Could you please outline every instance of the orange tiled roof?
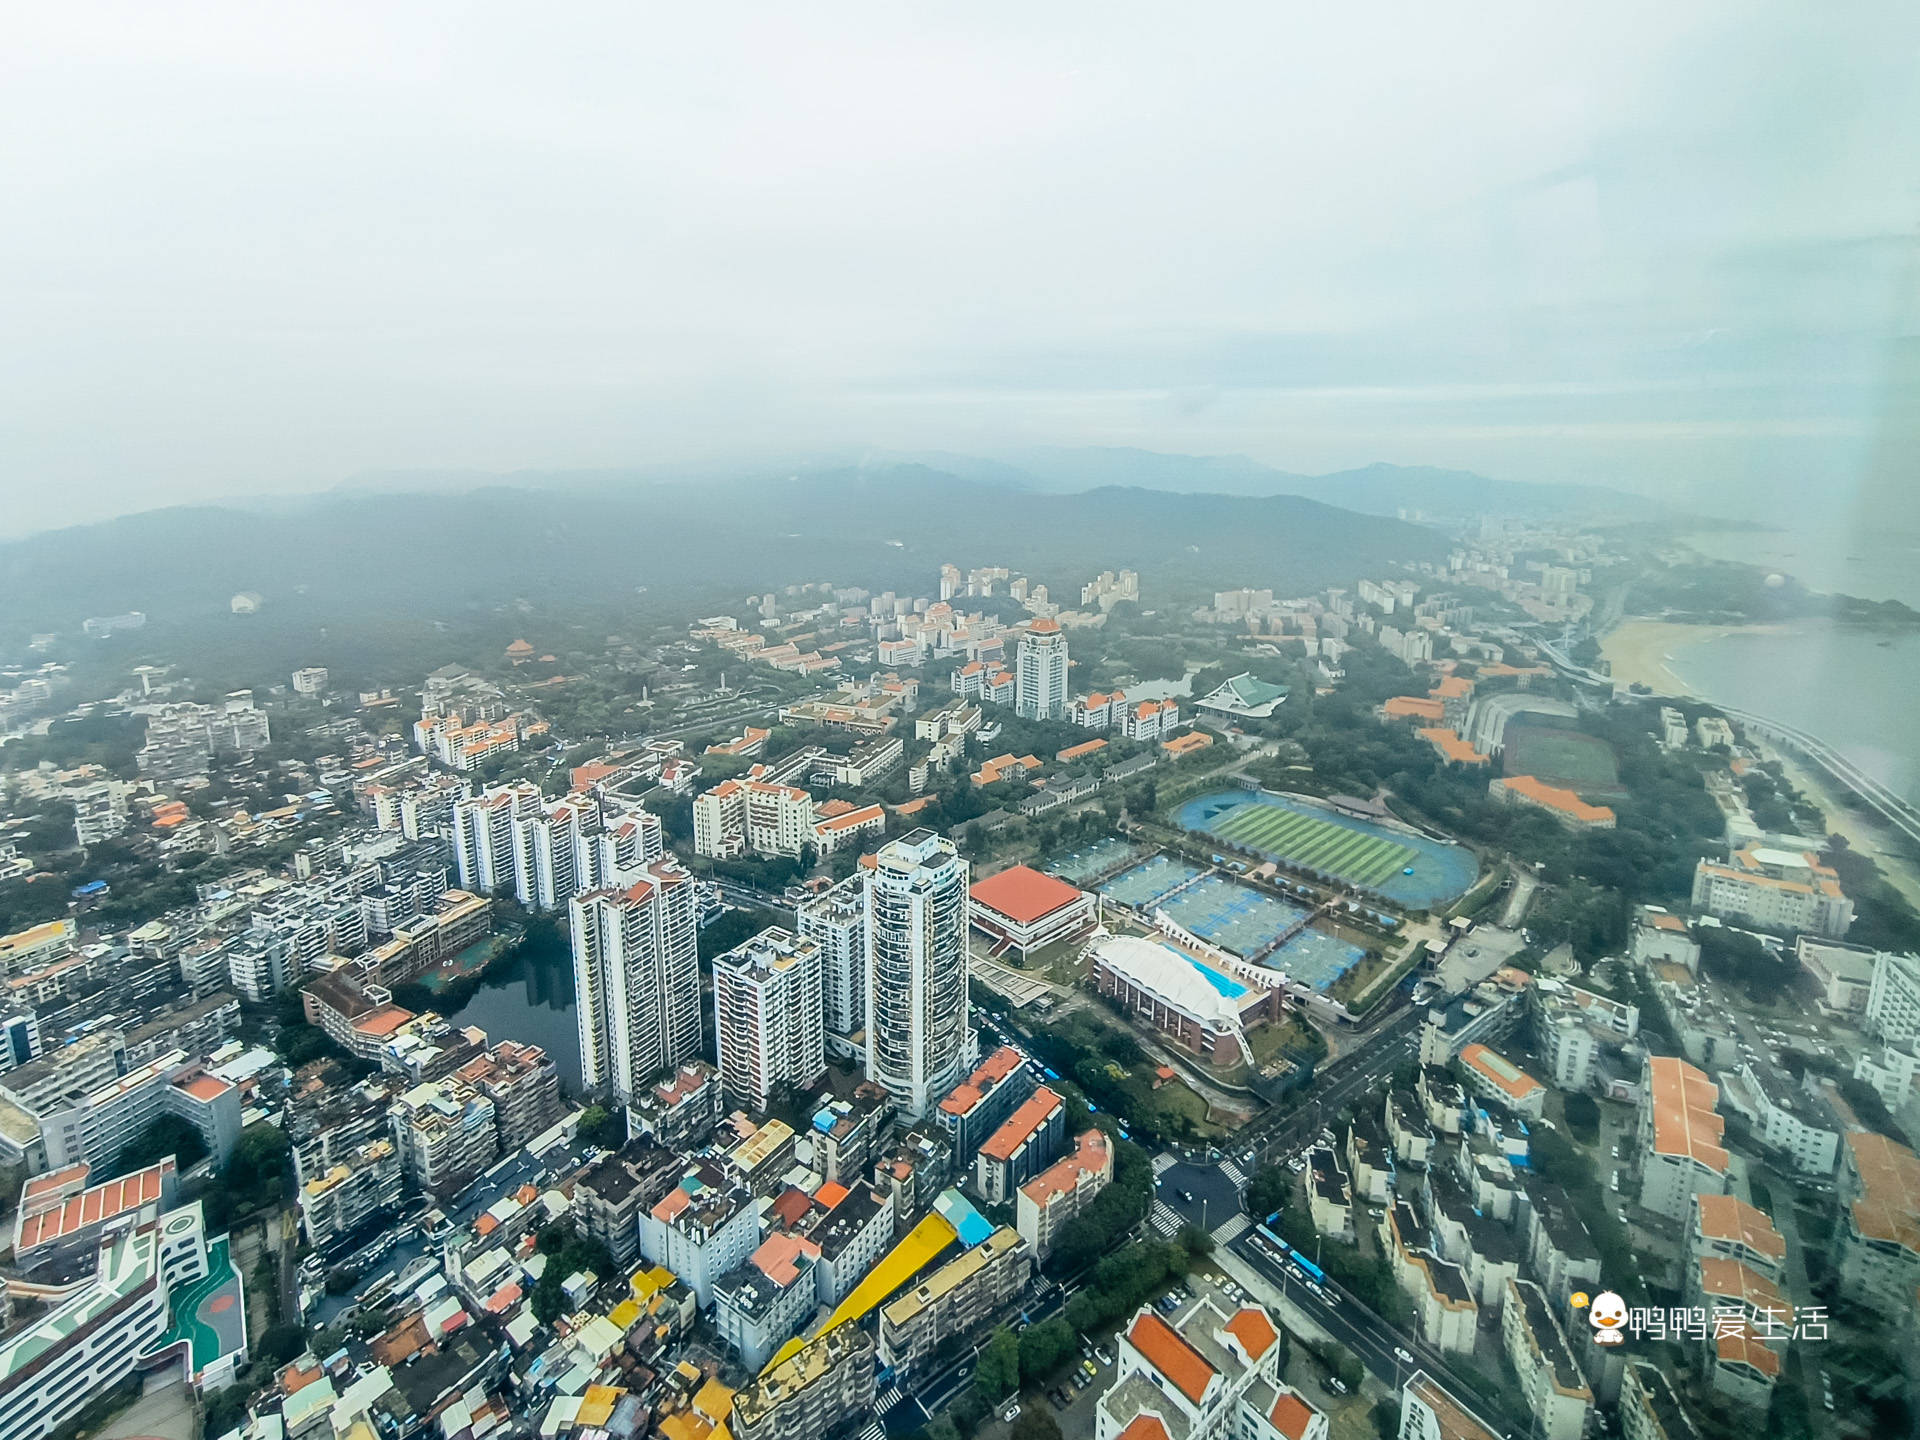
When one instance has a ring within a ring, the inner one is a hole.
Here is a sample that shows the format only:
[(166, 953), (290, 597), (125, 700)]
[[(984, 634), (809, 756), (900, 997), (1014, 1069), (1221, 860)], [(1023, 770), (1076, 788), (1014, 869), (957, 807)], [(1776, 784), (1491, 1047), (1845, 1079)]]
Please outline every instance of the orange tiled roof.
[(1026, 1099), (1014, 1113), (982, 1146), (980, 1153), (991, 1160), (1007, 1161), (1028, 1137), (1033, 1134), (1062, 1103), (1058, 1095), (1048, 1087), (1042, 1086)]
[(1437, 723), (1444, 720), (1444, 707), (1441, 701), (1423, 697), (1397, 696), (1384, 701), (1382, 712), (1388, 719), (1404, 719), (1429, 720)]
[(1777, 1260), (1785, 1257), (1784, 1240), (1765, 1213), (1732, 1195), (1701, 1194), (1696, 1197), (1699, 1231), (1707, 1238), (1739, 1242), (1755, 1252)]
[(1264, 1311), (1251, 1307), (1242, 1307), (1228, 1322), (1225, 1328), (1238, 1339), (1251, 1359), (1258, 1361), (1279, 1336)]
[(1721, 1363), (1744, 1363), (1770, 1378), (1778, 1377), (1781, 1367), (1781, 1357), (1763, 1343), (1750, 1326), (1742, 1325), (1737, 1332), (1720, 1335), (1716, 1341), (1716, 1354)]
[(1575, 819), (1588, 822), (1614, 819), (1614, 813), (1610, 807), (1592, 805), (1584, 801), (1572, 790), (1548, 785), (1537, 777), (1529, 775), (1505, 777), (1504, 784), (1509, 792), (1517, 794), (1543, 807), (1566, 814)]
[(1886, 1136), (1868, 1132), (1849, 1134), (1846, 1138), (1851, 1164), (1860, 1181), (1862, 1191), (1851, 1207), (1854, 1228), (1864, 1237), (1900, 1245), (1911, 1252), (1920, 1252), (1920, 1156)]
[(972, 900), (1018, 924), (1029, 924), (1083, 899), (1083, 893), (1068, 883), (1026, 866), (1012, 867), (973, 885), (969, 893)]
[(1136, 1350), (1192, 1402), (1200, 1403), (1216, 1373), (1211, 1364), (1183, 1338), (1155, 1313), (1149, 1312), (1136, 1316), (1127, 1337)]
[(1725, 1121), (1714, 1111), (1718, 1090), (1699, 1069), (1675, 1057), (1658, 1056), (1649, 1058), (1649, 1102), (1653, 1108), (1655, 1153), (1667, 1156), (1689, 1158), (1714, 1172), (1725, 1173), (1729, 1156), (1721, 1144)]
[(1151, 1413), (1142, 1413), (1129, 1422), (1116, 1436), (1116, 1440), (1170, 1440), (1167, 1430), (1159, 1417)]
[(1290, 1391), (1277, 1399), (1269, 1418), (1274, 1428), (1290, 1440), (1303, 1440), (1314, 1416), (1319, 1413), (1296, 1393)]

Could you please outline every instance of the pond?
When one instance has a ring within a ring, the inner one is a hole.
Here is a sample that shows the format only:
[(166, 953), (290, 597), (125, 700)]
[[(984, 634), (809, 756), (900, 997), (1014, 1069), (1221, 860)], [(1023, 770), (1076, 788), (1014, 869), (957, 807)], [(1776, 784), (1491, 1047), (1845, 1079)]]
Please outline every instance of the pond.
[(571, 954), (565, 926), (534, 925), (513, 955), (497, 964), (467, 1004), (448, 1019), (457, 1026), (478, 1026), (493, 1040), (505, 1039), (540, 1046), (555, 1062), (563, 1085), (576, 1096), (582, 1087)]

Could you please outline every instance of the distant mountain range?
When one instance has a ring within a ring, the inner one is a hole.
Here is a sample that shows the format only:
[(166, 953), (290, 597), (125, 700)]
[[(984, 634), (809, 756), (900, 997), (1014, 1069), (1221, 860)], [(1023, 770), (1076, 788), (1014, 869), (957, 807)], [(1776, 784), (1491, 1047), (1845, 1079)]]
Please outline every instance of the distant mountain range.
[(32, 631), (76, 632), (83, 616), (141, 609), (156, 627), (198, 619), (219, 630), (249, 623), (227, 613), (234, 592), (259, 591), (276, 626), (469, 616), (503, 605), (680, 613), (793, 583), (822, 580), (913, 594), (932, 592), (940, 563), (1019, 567), (1077, 602), (1077, 586), (1102, 568), (1138, 569), (1149, 603), (1193, 603), (1219, 588), (1255, 584), (1294, 594), (1445, 556), (1447, 539), (1438, 531), (1289, 494), (1259, 495), (1107, 485), (1076, 493), (994, 472), (991, 480), (918, 464), (872, 463), (783, 473), (778, 478), (674, 484), (655, 472), (520, 475), (492, 485), (470, 475), (442, 484), (383, 476), (335, 493), (253, 508), (199, 507), (156, 510), (0, 545), (0, 645), (9, 650)]
[(1534, 484), (1493, 479), (1470, 471), (1379, 463), (1317, 476), (1279, 470), (1242, 455), (1189, 456), (1129, 448), (1068, 448), (1038, 447), (986, 459), (937, 451), (900, 457), (989, 483), (1050, 492), (1076, 492), (1115, 484), (1175, 492), (1249, 496), (1296, 495), (1368, 514), (1420, 516), (1435, 521), (1467, 519), (1490, 513), (1531, 517), (1575, 517), (1588, 520), (1643, 520), (1664, 508), (1644, 497), (1597, 486)]

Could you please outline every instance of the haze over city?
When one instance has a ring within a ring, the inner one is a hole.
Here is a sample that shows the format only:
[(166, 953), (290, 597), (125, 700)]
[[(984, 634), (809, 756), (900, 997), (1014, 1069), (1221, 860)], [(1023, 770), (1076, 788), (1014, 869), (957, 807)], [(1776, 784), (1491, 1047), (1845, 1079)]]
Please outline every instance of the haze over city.
[(0, 1440), (1865, 1440), (1920, 1435), (1920, 270), (1920, 7), (1907, 3), (1152, 5), (253, 5), (16, 5), (0, 50), (0, 1373)]
[(1914, 175), (1920, 171), (1912, 6), (1688, 5), (1222, 8), (990, 5), (932, 14), (871, 4), (784, 15), (727, 6), (409, 13), (372, 5), (270, 13), (242, 5), (19, 7), (0, 66), (0, 170), (11, 212), (0, 241), (0, 476), (9, 534), (178, 501), (322, 490), (363, 471), (618, 467), (934, 448), (991, 455), (1024, 445), (1132, 445), (1324, 472), (1380, 460), (1470, 468), (1511, 480), (1591, 482), (1777, 518), (1813, 489), (1844, 506), (1904, 492), (1913, 447)]

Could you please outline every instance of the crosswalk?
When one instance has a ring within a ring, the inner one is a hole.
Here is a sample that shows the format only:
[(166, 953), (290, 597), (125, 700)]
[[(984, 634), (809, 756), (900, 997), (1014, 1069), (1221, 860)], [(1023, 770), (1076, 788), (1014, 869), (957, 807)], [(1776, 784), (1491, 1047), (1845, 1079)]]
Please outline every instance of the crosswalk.
[(887, 1440), (886, 1432), (877, 1419), (870, 1422), (858, 1432), (857, 1440)]
[(876, 1397), (876, 1408), (880, 1414), (885, 1415), (905, 1402), (907, 1398), (898, 1385), (890, 1385)]
[(1252, 1222), (1244, 1213), (1237, 1212), (1212, 1230), (1211, 1235), (1216, 1245), (1224, 1245), (1228, 1244), (1249, 1228)]
[(1153, 1175), (1157, 1180), (1178, 1163), (1176, 1157), (1169, 1153), (1163, 1153), (1153, 1156), (1151, 1163)]
[(1149, 1219), (1152, 1228), (1162, 1236), (1168, 1238), (1175, 1236), (1183, 1227), (1185, 1223), (1181, 1216), (1162, 1201), (1156, 1199), (1153, 1204)]
[(1245, 1174), (1233, 1160), (1227, 1159), (1219, 1162), (1219, 1168), (1233, 1184), (1237, 1191), (1244, 1191), (1249, 1183), (1248, 1178)]

